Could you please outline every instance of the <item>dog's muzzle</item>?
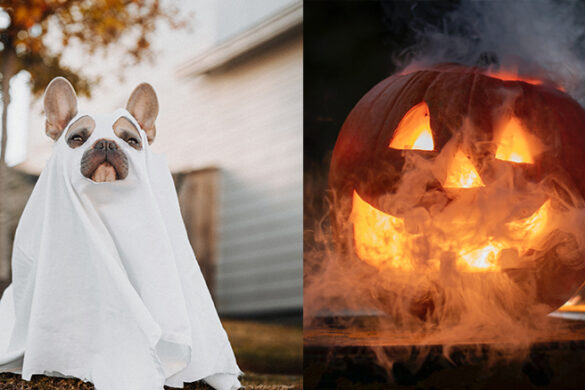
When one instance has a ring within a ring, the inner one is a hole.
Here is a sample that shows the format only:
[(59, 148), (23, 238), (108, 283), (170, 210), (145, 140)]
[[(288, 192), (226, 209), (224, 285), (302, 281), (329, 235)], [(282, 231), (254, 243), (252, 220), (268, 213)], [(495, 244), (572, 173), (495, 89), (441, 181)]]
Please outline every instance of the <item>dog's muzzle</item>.
[(120, 149), (115, 141), (106, 139), (98, 139), (91, 148), (84, 152), (81, 161), (81, 171), (82, 175), (96, 182), (111, 182), (117, 180), (122, 180), (126, 178), (128, 174), (128, 159), (124, 152)]

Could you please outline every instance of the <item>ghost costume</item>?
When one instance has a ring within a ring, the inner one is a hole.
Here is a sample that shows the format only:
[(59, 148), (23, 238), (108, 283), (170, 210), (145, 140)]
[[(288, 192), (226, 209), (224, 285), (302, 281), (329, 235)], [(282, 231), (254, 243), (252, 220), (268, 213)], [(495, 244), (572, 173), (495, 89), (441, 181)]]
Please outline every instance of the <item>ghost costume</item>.
[[(187, 237), (173, 183), (164, 158), (151, 152), (144, 132), (127, 110), (119, 110), (110, 115), (92, 116), (96, 123), (94, 131), (84, 144), (74, 150), (67, 145), (65, 138), (69, 126), (84, 114), (77, 114), (55, 143), (53, 152), (32, 193), (17, 228), (12, 258), (13, 280), (0, 301), (0, 371), (21, 373), (27, 381), (35, 374), (76, 377), (93, 383), (98, 390), (159, 390), (165, 385), (182, 388), (184, 382), (204, 380), (219, 390), (240, 388), (239, 369), (226, 334), (222, 327)], [(128, 157), (129, 171), (126, 179), (113, 182), (96, 183), (80, 174), (80, 163), (83, 153), (100, 138), (113, 139)], [(142, 150), (136, 150), (115, 136), (111, 126), (121, 115), (130, 120), (141, 133)]]

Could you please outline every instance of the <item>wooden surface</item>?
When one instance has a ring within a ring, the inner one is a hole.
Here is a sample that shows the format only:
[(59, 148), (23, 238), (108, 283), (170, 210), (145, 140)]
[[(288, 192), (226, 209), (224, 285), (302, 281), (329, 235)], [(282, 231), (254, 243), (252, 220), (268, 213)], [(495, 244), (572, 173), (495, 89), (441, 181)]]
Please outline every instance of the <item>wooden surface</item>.
[(355, 321), (359, 325), (350, 328), (339, 325), (347, 323), (347, 319), (337, 320), (329, 319), (327, 325), (304, 327), (304, 389), (310, 389), (429, 389), (491, 389), (495, 388), (534, 389), (585, 389), (585, 325), (581, 322), (554, 318), (550, 319), (552, 325), (557, 325), (553, 333), (543, 333), (531, 344), (518, 346), (513, 339), (507, 339), (504, 334), (498, 340), (481, 338), (452, 340), (443, 344), (436, 340), (430, 343), (425, 342), (433, 337), (429, 334), (375, 329), (372, 325), (377, 321), (368, 318)]
[[(421, 331), (414, 332), (402, 331), (380, 325), (379, 318), (374, 316), (369, 318), (352, 319), (353, 326), (349, 327), (343, 325), (351, 322), (347, 319), (329, 319), (316, 325), (304, 326), (304, 347), (369, 347), (382, 346), (386, 347), (399, 346), (423, 346), (447, 344), (451, 345), (506, 344), (514, 344), (517, 340), (507, 338), (504, 333), (499, 339), (477, 337), (469, 338), (450, 338), (441, 339), (441, 335), (436, 335), (431, 331), (427, 332)], [(549, 331), (536, 332), (532, 343), (563, 342), (574, 341), (585, 342), (585, 321), (576, 321), (552, 317), (548, 319)]]

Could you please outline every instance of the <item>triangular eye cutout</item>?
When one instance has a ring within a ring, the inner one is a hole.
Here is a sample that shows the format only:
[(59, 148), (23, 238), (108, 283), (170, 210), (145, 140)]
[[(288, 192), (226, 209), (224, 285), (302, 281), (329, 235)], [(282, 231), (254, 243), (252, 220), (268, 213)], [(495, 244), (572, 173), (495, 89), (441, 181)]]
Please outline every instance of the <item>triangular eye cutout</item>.
[(434, 150), (434, 144), (433, 137), (430, 125), (430, 112), (427, 104), (423, 101), (410, 109), (404, 116), (399, 123), (394, 133), (394, 135), (388, 147), (400, 150), (423, 150), (430, 151)]
[(447, 175), (446, 179), (443, 185), (444, 188), (468, 188), (481, 187), (485, 186), (480, 176), (467, 156), (460, 150), (458, 150), (453, 158), (448, 164)]
[(512, 117), (506, 122), (501, 131), (495, 156), (496, 159), (518, 163), (534, 163), (533, 155), (529, 144), (526, 131), (520, 120), (516, 117)]

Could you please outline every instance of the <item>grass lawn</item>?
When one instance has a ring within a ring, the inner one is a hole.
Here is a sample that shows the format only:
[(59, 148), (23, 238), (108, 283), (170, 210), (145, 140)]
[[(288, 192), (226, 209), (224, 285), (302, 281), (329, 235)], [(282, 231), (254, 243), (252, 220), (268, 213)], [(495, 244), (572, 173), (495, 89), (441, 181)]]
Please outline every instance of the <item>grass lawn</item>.
[[(246, 388), (252, 390), (291, 390), (302, 389), (302, 327), (267, 324), (255, 322), (235, 320), (222, 320), (223, 324), (227, 332), (239, 365), (245, 374), (241, 381)], [(93, 385), (76, 379), (55, 378), (38, 375), (34, 376), (31, 381), (22, 381), (19, 375), (5, 373), (0, 375), (0, 390), (94, 390)], [(192, 390), (208, 390), (213, 389), (203, 383), (186, 384), (185, 389)]]
[(303, 336), (302, 327), (268, 324), (247, 321), (223, 320), (222, 322), (230, 340), (239, 365), (242, 371), (247, 372), (293, 375), (302, 375), (302, 344)]

